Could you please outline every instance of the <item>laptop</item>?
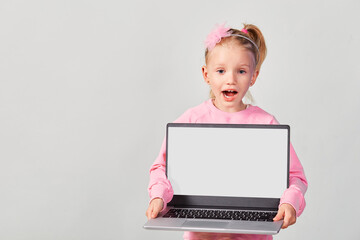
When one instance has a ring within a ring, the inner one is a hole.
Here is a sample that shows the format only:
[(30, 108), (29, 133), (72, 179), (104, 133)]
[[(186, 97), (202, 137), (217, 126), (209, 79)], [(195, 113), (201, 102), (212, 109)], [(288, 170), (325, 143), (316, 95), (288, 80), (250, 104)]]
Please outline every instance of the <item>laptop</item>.
[(147, 229), (205, 232), (239, 233), (244, 234), (265, 234), (274, 235), (280, 231), (283, 221), (272, 221), (277, 212), (280, 198), (289, 184), (289, 167), (290, 127), (286, 125), (218, 124), (171, 123), (167, 125), (166, 160), (166, 173), (174, 191), (173, 198), (165, 210), (161, 212), (157, 218), (148, 220), (143, 227)]

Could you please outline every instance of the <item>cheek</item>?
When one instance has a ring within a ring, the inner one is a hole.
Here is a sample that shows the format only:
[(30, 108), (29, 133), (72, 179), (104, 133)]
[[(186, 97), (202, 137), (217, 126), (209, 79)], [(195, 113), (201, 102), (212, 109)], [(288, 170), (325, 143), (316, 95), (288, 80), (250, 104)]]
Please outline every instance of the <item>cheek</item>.
[(211, 89), (215, 95), (217, 95), (221, 93), (221, 87), (219, 85), (215, 84), (212, 84), (210, 85)]
[(244, 89), (244, 88), (248, 88), (250, 86), (251, 80), (252, 79), (247, 78), (246, 79), (242, 79), (242, 81), (240, 83), (240, 87)]

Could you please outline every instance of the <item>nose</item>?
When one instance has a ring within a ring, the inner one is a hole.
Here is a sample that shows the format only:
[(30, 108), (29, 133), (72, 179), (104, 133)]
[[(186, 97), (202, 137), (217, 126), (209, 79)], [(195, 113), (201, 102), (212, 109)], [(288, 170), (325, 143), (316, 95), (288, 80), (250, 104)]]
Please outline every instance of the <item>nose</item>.
[(229, 85), (231, 85), (236, 84), (236, 80), (237, 82), (236, 77), (236, 73), (231, 72), (227, 78), (227, 82), (225, 82)]

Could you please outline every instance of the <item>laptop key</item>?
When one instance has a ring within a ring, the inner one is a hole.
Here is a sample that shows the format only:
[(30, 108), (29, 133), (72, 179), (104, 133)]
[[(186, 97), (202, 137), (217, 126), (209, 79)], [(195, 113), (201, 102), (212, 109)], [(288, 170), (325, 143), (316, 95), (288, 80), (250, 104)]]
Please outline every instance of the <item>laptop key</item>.
[(171, 209), (163, 216), (166, 218), (183, 218), (206, 219), (212, 219), (231, 220), (254, 221), (265, 221), (272, 222), (273, 217), (276, 215), (276, 212), (270, 212), (244, 211), (240, 211), (218, 210), (192, 209)]

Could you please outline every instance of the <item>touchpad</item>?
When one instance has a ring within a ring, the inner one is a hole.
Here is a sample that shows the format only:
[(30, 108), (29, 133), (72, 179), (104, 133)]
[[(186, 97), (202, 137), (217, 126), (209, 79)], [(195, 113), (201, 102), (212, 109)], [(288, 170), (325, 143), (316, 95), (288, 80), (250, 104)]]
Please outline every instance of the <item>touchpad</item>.
[(230, 223), (227, 221), (223, 222), (211, 221), (204, 221), (190, 220), (186, 220), (182, 227), (193, 228), (226, 228), (226, 226)]

